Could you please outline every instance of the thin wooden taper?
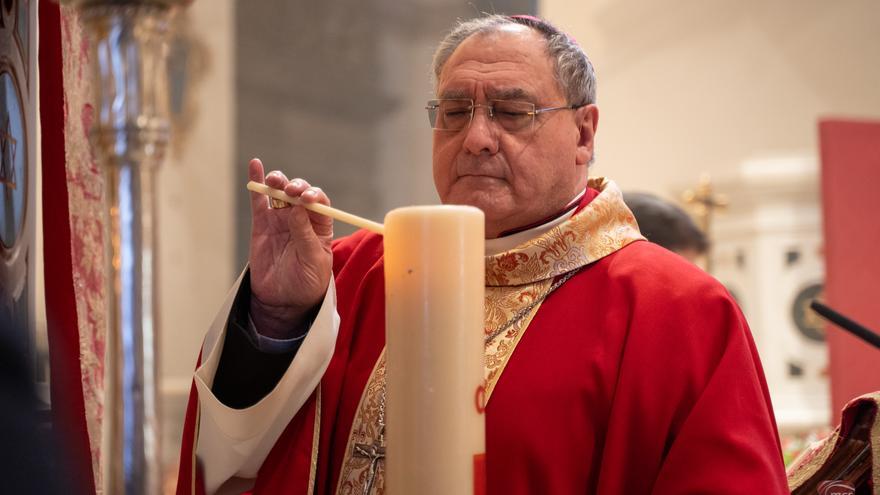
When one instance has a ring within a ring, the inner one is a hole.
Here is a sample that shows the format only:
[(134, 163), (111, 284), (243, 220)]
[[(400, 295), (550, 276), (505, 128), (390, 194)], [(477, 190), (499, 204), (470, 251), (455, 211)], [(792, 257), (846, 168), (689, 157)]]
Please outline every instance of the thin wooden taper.
[(276, 199), (295, 205), (301, 206), (309, 210), (338, 220), (360, 228), (363, 228), (378, 234), (384, 235), (384, 225), (320, 203), (306, 203), (302, 202), (297, 198), (290, 197), (282, 191), (254, 181), (249, 181), (247, 185), (248, 190), (269, 196)]

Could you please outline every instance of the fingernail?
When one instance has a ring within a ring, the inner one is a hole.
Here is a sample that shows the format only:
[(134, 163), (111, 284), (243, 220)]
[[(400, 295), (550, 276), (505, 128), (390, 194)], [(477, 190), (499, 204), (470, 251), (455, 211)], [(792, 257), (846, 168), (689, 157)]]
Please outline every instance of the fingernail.
[(300, 180), (296, 179), (290, 182), (295, 187), (301, 187), (302, 184)]
[(307, 195), (311, 197), (317, 196), (315, 191), (310, 189), (304, 192), (303, 195)]

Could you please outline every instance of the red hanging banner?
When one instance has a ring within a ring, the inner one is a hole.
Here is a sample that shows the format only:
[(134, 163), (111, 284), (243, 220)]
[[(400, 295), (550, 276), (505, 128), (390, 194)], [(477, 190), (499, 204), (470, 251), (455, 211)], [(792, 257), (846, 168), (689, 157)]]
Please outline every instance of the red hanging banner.
[[(826, 297), (828, 305), (852, 319), (874, 330), (880, 329), (880, 257), (876, 254), (880, 241), (880, 139), (880, 122), (833, 120), (824, 120), (819, 125), (822, 171), (822, 184), (826, 269)], [(833, 424), (840, 422), (840, 413), (846, 403), (859, 395), (880, 390), (880, 351), (840, 329), (828, 327), (827, 338), (830, 356), (830, 372)]]

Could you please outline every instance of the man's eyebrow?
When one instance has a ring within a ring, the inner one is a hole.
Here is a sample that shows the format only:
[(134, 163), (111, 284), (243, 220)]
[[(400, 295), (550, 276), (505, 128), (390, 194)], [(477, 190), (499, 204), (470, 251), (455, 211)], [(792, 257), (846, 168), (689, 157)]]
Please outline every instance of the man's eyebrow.
[[(498, 100), (519, 100), (534, 101), (534, 97), (531, 93), (521, 88), (515, 87), (513, 88), (503, 88), (486, 91), (489, 99)], [(460, 89), (451, 89), (440, 92), (439, 99), (474, 99), (469, 90)]]
[(439, 96), (440, 99), (472, 99), (472, 97), (467, 90), (459, 89), (450, 89), (442, 92)]
[(534, 101), (533, 95), (521, 88), (503, 88), (501, 89), (487, 91), (487, 95), (490, 99), (503, 100), (519, 100)]

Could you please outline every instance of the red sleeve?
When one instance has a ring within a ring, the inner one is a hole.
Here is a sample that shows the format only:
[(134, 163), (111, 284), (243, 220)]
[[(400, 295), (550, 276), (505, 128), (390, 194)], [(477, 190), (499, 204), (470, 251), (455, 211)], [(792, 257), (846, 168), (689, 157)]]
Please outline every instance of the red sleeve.
[(717, 494), (740, 493), (789, 494), (774, 415), (762, 368), (747, 324), (737, 308), (729, 298), (713, 301), (718, 307), (705, 312), (718, 322), (706, 321), (724, 329), (720, 353), (712, 358), (706, 372), (706, 381), (692, 402), (685, 403), (677, 412), (681, 422), (668, 448), (668, 452), (662, 464), (653, 490), (655, 494), (711, 493)]
[(717, 281), (674, 255), (647, 243), (640, 243), (622, 257), (636, 258), (623, 275), (630, 299), (629, 330), (622, 357), (603, 462), (604, 480), (600, 480), (599, 493), (620, 493), (649, 492), (657, 494), (734, 493), (788, 494), (777, 429), (763, 371), (747, 323), (733, 299)]

